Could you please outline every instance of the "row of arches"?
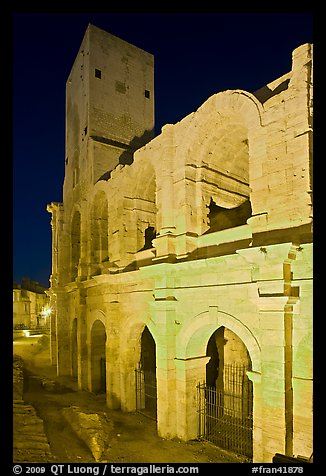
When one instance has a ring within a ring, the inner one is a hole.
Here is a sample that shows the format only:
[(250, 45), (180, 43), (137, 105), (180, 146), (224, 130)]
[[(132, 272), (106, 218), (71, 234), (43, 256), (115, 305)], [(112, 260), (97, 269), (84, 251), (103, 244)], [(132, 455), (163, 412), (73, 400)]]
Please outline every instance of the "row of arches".
[[(205, 431), (211, 433), (207, 437), (212, 442), (223, 446), (223, 440), (214, 440), (212, 436), (217, 435), (216, 424), (225, 425), (226, 418), (237, 420), (251, 421), (251, 426), (246, 429), (251, 447), (247, 452), (247, 456), (252, 455), (252, 427), (253, 393), (246, 372), (252, 369), (251, 359), (248, 350), (240, 338), (230, 330), (221, 325), (210, 336), (206, 345), (205, 383), (203, 387), (198, 386), (198, 391), (203, 391), (203, 397), (206, 401), (205, 410)], [(134, 363), (135, 378), (131, 385), (134, 389), (135, 409), (154, 419), (158, 418), (157, 407), (160, 396), (157, 392), (157, 343), (147, 325), (143, 325), (138, 340), (139, 348), (136, 353), (139, 357), (139, 361)], [(110, 358), (110, 352), (116, 353), (117, 349), (110, 349), (110, 338), (104, 322), (100, 319), (95, 319), (90, 329), (89, 362), (89, 374), (90, 390), (97, 394), (103, 394), (112, 391), (110, 368), (106, 363)], [(73, 377), (78, 377), (78, 354), (79, 350), (77, 332), (78, 324), (77, 317), (72, 321), (71, 334), (71, 373)], [(120, 393), (115, 388), (114, 393)], [(210, 431), (214, 427), (214, 432)]]
[(109, 206), (109, 200), (106, 191), (100, 190), (94, 194), (92, 203), (88, 210), (75, 209), (72, 216), (70, 228), (70, 270), (69, 277), (72, 282), (78, 275), (78, 269), (81, 264), (87, 267), (87, 274), (91, 276), (100, 274), (105, 267), (111, 265), (116, 259), (121, 258), (122, 250), (124, 250), (124, 254), (133, 254), (139, 251), (152, 248), (156, 233), (155, 204), (155, 197), (145, 203), (140, 202), (135, 198), (130, 201), (130, 210), (117, 209), (115, 199)]
[(196, 112), (177, 125), (165, 127), (160, 137), (135, 153), (133, 163), (118, 170), (107, 179), (99, 180), (87, 198), (89, 204), (81, 211), (77, 205), (69, 211), (68, 224), (70, 228), (71, 276), (73, 281), (77, 275), (77, 269), (80, 258), (91, 268), (90, 275), (100, 273), (104, 262), (116, 262), (124, 256), (132, 256), (139, 251), (152, 246), (153, 239), (166, 233), (201, 235), (246, 224), (248, 219), (257, 212), (253, 187), (250, 181), (250, 170), (255, 167), (255, 157), (252, 151), (261, 150), (252, 144), (263, 140), (261, 122), (261, 106), (253, 96), (242, 91), (231, 91), (217, 94), (208, 99)]

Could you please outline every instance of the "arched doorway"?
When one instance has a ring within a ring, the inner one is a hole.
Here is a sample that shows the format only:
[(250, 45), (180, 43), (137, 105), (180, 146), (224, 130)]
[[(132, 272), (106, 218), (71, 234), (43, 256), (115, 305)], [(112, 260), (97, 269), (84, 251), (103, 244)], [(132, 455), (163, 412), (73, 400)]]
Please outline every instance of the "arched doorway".
[(141, 350), (139, 367), (136, 371), (136, 410), (155, 420), (157, 417), (157, 395), (156, 372), (156, 345), (154, 339), (146, 325), (141, 336)]
[(201, 437), (225, 449), (233, 451), (251, 460), (253, 453), (252, 428), (253, 418), (253, 398), (252, 383), (248, 378), (246, 372), (251, 369), (251, 361), (245, 345), (235, 333), (224, 327), (220, 327), (211, 336), (208, 341), (206, 354), (210, 359), (206, 366), (206, 383), (199, 386), (201, 406), (200, 411), (200, 427)]
[(91, 331), (91, 391), (95, 393), (105, 393), (106, 391), (106, 332), (104, 324), (100, 320), (96, 320), (93, 325)]
[(77, 333), (77, 319), (76, 317), (73, 321), (72, 325), (71, 336), (71, 373), (72, 377), (77, 378), (78, 376), (78, 354)]

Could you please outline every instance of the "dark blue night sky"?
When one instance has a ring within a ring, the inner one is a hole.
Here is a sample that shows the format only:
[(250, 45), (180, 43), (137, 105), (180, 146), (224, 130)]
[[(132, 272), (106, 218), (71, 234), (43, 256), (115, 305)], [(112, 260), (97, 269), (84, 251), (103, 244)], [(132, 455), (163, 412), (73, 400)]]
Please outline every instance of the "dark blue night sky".
[(303, 43), (313, 42), (313, 15), (309, 13), (79, 13), (17, 13), (13, 14), (13, 256), (13, 279), (18, 282), (25, 276), (48, 286), (51, 269), (51, 236), (50, 215), (46, 210), (46, 205), (53, 201), (61, 202), (64, 173), (65, 107), (65, 83), (89, 22), (155, 55), (155, 96), (156, 134), (165, 123), (175, 123), (196, 109), (212, 95), (226, 89), (242, 89), (252, 92), (291, 70), (291, 51)]

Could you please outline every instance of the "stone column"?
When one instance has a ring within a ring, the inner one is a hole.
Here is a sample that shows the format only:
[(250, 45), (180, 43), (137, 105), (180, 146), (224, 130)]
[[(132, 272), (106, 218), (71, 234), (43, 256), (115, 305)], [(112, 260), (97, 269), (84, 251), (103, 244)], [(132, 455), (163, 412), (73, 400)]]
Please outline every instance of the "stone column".
[(298, 454), (309, 458), (313, 452), (313, 377), (306, 377), (294, 377), (292, 381), (294, 398), (294, 420), (293, 424), (294, 428), (294, 454)]
[(197, 237), (201, 230), (198, 226), (198, 209), (201, 209), (202, 202), (201, 197), (201, 191), (196, 180), (197, 180), (196, 170), (188, 166), (185, 168), (180, 168), (174, 175), (174, 189), (176, 213), (176, 230), (177, 234), (176, 245), (176, 253), (179, 258), (185, 257), (192, 251), (196, 249), (197, 245)]
[(112, 304), (106, 314), (111, 317), (107, 325), (106, 357), (106, 400), (108, 408), (113, 409), (119, 409), (121, 406), (121, 370), (120, 341), (122, 330), (116, 326), (115, 322), (119, 322), (119, 316), (121, 316), (118, 311), (119, 303)]
[(261, 390), (262, 412), (262, 432), (263, 462), (271, 462), (275, 453), (283, 453), (293, 456), (293, 405), (292, 372), (292, 334), (293, 306), (298, 297), (291, 297), (295, 290), (291, 285), (291, 264), (294, 258), (294, 250), (291, 243), (284, 243), (260, 248), (254, 248), (239, 251), (252, 265), (252, 278), (257, 281), (258, 296), (255, 300), (259, 316), (259, 327), (261, 351)]
[(176, 238), (175, 196), (173, 170), (172, 163), (175, 157), (175, 149), (173, 141), (173, 135), (174, 131), (172, 125), (167, 124), (162, 129), (162, 133), (160, 137), (160, 141), (159, 148), (156, 152), (161, 159), (158, 166), (155, 171), (156, 173), (156, 200), (157, 214), (156, 219), (157, 235), (153, 243), (156, 250), (156, 258), (161, 259), (175, 254)]
[(57, 308), (56, 297), (51, 288), (49, 292), (50, 298), (50, 306), (52, 310), (50, 316), (49, 315), (50, 329), (50, 360), (52, 365), (57, 366), (57, 341), (56, 332)]
[(167, 438), (172, 438), (176, 436), (176, 399), (175, 376), (175, 351), (176, 317), (176, 301), (172, 293), (172, 289), (168, 289), (167, 284), (173, 285), (171, 277), (166, 277), (165, 289), (155, 289), (155, 296), (156, 302), (151, 305), (152, 320), (156, 323), (156, 330), (154, 338), (156, 345), (156, 368), (157, 390), (157, 425), (159, 437)]
[(272, 462), (272, 458), (275, 453), (287, 453), (287, 445), (286, 441), (290, 437), (289, 433), (288, 418), (286, 404), (286, 382), (289, 376), (286, 375), (286, 366), (285, 315), (284, 309), (288, 299), (287, 297), (277, 297), (261, 297), (259, 301), (261, 347), (261, 375), (262, 419), (263, 462)]
[(87, 334), (86, 311), (86, 290), (80, 289), (80, 297), (79, 314), (77, 322), (77, 338), (78, 360), (78, 386), (79, 390), (87, 390), (88, 385), (87, 374), (87, 364), (88, 360), (87, 349)]
[(88, 391), (92, 391), (92, 348), (91, 333), (91, 329), (87, 318), (86, 323), (86, 329), (87, 335), (86, 339), (87, 357), (87, 368), (86, 366), (87, 374), (87, 389)]
[(174, 130), (172, 125), (168, 124), (162, 128), (162, 131), (159, 152), (161, 156), (161, 160), (159, 168), (156, 172), (157, 180), (157, 207), (158, 211), (157, 215), (157, 231), (160, 236), (170, 233), (175, 233), (175, 208), (173, 182), (173, 170), (172, 163), (175, 155), (174, 140)]
[(183, 359), (175, 359), (176, 375), (176, 411), (177, 437), (185, 441), (198, 438), (199, 424), (197, 390), (198, 384), (204, 382), (206, 378), (206, 365), (211, 357), (203, 356), (202, 357), (198, 357)]
[(80, 255), (78, 267), (78, 281), (81, 281), (87, 278), (88, 274), (88, 228), (89, 224), (88, 217), (87, 202), (84, 198), (81, 203), (80, 220)]
[(60, 290), (60, 291), (56, 290), (57, 300), (57, 311), (56, 326), (57, 348), (57, 376), (66, 375), (70, 375), (71, 371), (70, 346), (69, 319), (69, 309), (68, 298), (65, 292)]
[(247, 375), (253, 384), (253, 462), (255, 463), (264, 462), (263, 455), (263, 428), (262, 415), (263, 405), (261, 387), (261, 374), (257, 372), (247, 371)]
[(59, 242), (59, 238), (58, 234), (61, 229), (61, 224), (59, 220), (63, 210), (63, 204), (61, 203), (51, 202), (53, 203), (47, 205), (47, 210), (52, 216), (51, 220), (52, 238), (52, 270), (50, 280), (50, 289), (47, 293), (50, 298), (50, 306), (52, 311), (49, 317), (50, 327), (50, 360), (53, 365), (57, 366), (58, 359), (57, 358), (57, 340), (56, 331), (57, 309), (56, 295), (54, 290), (57, 286), (58, 280), (58, 264)]
[(120, 387), (121, 411), (132, 412), (136, 411), (136, 379), (135, 370), (138, 366), (140, 358), (140, 339), (138, 335), (137, 338), (130, 339), (128, 342), (128, 348), (123, 356), (120, 360)]

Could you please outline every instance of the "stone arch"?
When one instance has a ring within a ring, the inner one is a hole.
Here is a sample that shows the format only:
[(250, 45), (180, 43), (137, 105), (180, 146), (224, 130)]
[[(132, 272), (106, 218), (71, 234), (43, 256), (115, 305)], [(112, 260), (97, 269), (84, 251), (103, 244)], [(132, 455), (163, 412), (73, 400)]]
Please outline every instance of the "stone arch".
[(153, 337), (154, 341), (157, 343), (156, 331), (156, 327), (154, 323), (150, 318), (146, 318), (142, 320), (135, 320), (134, 318), (135, 316), (130, 317), (132, 318), (127, 319), (124, 325), (124, 331), (120, 341), (121, 349), (122, 353), (128, 352), (133, 355), (134, 362), (138, 364), (140, 360), (140, 344), (141, 336), (146, 326)]
[(252, 371), (259, 372), (261, 368), (260, 355), (260, 346), (257, 339), (250, 329), (234, 316), (224, 312), (214, 310), (217, 308), (213, 308), (192, 318), (188, 325), (181, 331), (177, 338), (178, 358), (188, 359), (191, 358), (202, 357), (206, 355), (206, 350), (209, 339), (216, 329), (222, 326), (226, 327), (239, 337), (246, 347), (250, 357), (252, 366)]
[(90, 361), (91, 379), (91, 391), (97, 393), (106, 393), (106, 345), (107, 335), (105, 326), (102, 320), (96, 319), (93, 323), (90, 330), (90, 341), (91, 357)]
[(155, 325), (148, 315), (144, 315), (142, 320), (135, 320), (135, 316), (133, 315), (124, 322), (124, 331), (120, 338), (120, 352), (121, 374), (121, 381), (122, 393), (121, 408), (126, 411), (136, 411), (136, 384), (135, 371), (139, 366), (141, 355), (141, 337), (146, 325), (157, 346), (156, 330)]
[(106, 315), (104, 311), (100, 309), (96, 309), (91, 312), (91, 313), (88, 320), (88, 328), (91, 329), (93, 325), (96, 320), (100, 320), (103, 324), (106, 329)]
[[(221, 153), (229, 151), (227, 146), (234, 145), (240, 145), (240, 150), (235, 150), (235, 160), (241, 157), (243, 149), (248, 145), (243, 142), (248, 139), (252, 140), (257, 131), (262, 126), (262, 118), (263, 110), (262, 106), (256, 98), (251, 94), (245, 91), (239, 90), (223, 91), (212, 96), (192, 114), (187, 125), (185, 125), (186, 130), (181, 139), (181, 150), (183, 150), (183, 161), (184, 165), (188, 165), (199, 166), (203, 163), (216, 162), (221, 157)], [(239, 170), (235, 175), (244, 180), (248, 180), (248, 170)], [(231, 156), (225, 165), (229, 165), (233, 157)], [(220, 154), (219, 156), (214, 155), (214, 151)], [(221, 143), (226, 141), (226, 147)], [(223, 160), (225, 160), (225, 154), (222, 154)], [(239, 168), (239, 163), (233, 165)], [(235, 135), (236, 141), (231, 137)], [(229, 169), (224, 166), (226, 172)], [(224, 165), (219, 163), (220, 167)]]

